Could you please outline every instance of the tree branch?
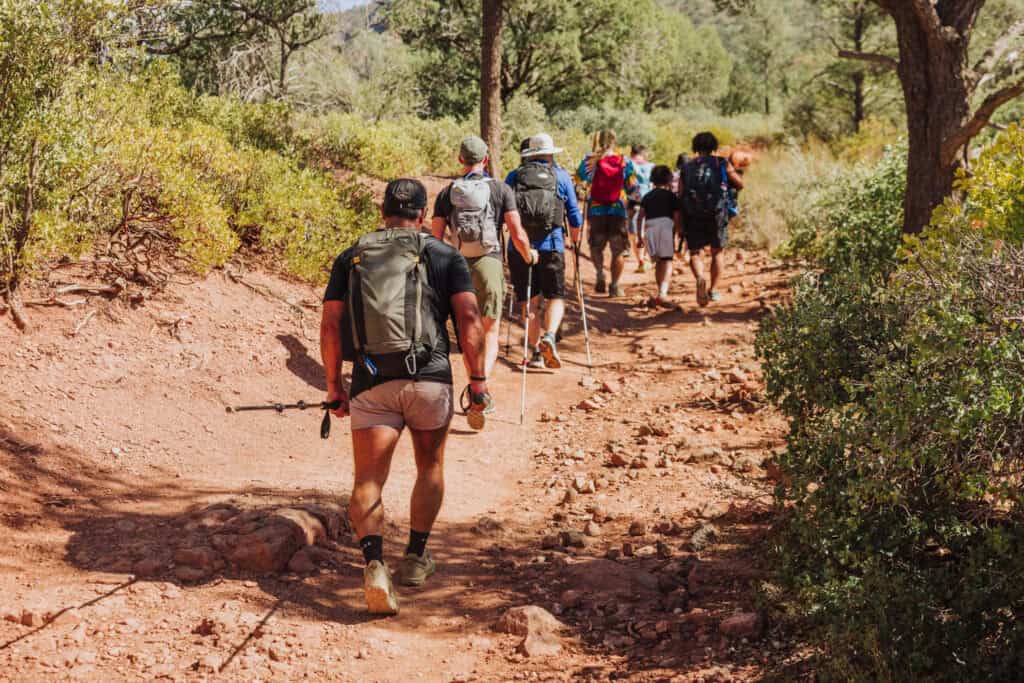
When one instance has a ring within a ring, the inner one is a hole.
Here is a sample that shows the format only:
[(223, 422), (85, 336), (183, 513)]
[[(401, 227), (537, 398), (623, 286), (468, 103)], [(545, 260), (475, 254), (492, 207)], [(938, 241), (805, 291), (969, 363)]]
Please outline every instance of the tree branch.
[(1020, 36), (1024, 34), (1024, 19), (1014, 24), (1001, 36), (992, 44), (975, 66), (973, 70), (979, 77), (991, 72)]
[(985, 128), (991, 118), (1000, 107), (1024, 93), (1024, 78), (1001, 89), (987, 97), (967, 123), (963, 125), (957, 133), (946, 141), (942, 150), (942, 156), (945, 161), (954, 159), (960, 149)]
[(897, 70), (899, 66), (898, 60), (883, 54), (862, 52), (840, 49), (838, 53), (839, 58), (864, 61), (884, 67), (891, 70)]

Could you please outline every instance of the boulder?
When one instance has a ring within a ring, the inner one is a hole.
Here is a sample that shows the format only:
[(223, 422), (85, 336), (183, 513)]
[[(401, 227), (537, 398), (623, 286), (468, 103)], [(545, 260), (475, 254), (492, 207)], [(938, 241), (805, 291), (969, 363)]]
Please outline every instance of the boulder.
[(562, 649), (561, 641), (558, 634), (564, 626), (548, 611), (538, 606), (531, 605), (512, 608), (506, 611), (494, 625), (498, 631), (524, 637), (518, 647), (519, 652), (528, 657), (548, 656), (558, 654)]
[(723, 620), (719, 626), (719, 630), (724, 636), (735, 638), (747, 638), (759, 636), (763, 624), (760, 614), (755, 612), (748, 612), (746, 613), (737, 613)]
[(274, 573), (282, 571), (292, 557), (303, 545), (308, 535), (296, 525), (284, 523), (272, 523), (240, 537), (227, 558), (235, 565), (244, 570), (260, 573)]

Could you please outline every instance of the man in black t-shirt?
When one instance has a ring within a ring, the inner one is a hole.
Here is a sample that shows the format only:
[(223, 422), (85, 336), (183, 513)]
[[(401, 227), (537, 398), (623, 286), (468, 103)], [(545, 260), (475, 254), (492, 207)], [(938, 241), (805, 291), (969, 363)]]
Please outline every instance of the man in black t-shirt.
[[(382, 490), (388, 476), (393, 452), (405, 425), (410, 428), (418, 470), (411, 503), (409, 544), (396, 576), (403, 585), (421, 585), (437, 568), (425, 545), (441, 505), (444, 491), (443, 468), (444, 448), (453, 411), (453, 391), (446, 320), (453, 314), (458, 326), (460, 344), (470, 369), (472, 396), (487, 396), (481, 323), (473, 283), (465, 260), (454, 248), (427, 236), (422, 252), (439, 337), (427, 361), (414, 370), (414, 376), (385, 377), (364, 353), (353, 365), (352, 382), (348, 393), (342, 386), (343, 320), (353, 267), (353, 247), (345, 251), (335, 261), (324, 298), (321, 332), (321, 350), (328, 390), (327, 401), (341, 400), (335, 417), (351, 416), (354, 462), (354, 486), (348, 510), (366, 560), (364, 588), (370, 612), (396, 615), (398, 607), (391, 576), (383, 560), (383, 521)], [(384, 229), (420, 231), (426, 215), (427, 192), (419, 180), (401, 179), (388, 184), (382, 207)]]

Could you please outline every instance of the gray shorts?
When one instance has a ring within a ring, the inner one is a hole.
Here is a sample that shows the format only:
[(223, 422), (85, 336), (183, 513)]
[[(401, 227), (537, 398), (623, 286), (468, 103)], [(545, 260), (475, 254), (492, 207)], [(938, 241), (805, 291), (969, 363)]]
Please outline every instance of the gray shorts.
[(434, 431), (448, 426), (454, 414), (453, 385), (429, 381), (391, 380), (359, 393), (350, 403), (351, 429), (355, 431), (382, 426), (391, 427), (400, 431), (407, 425), (414, 431)]

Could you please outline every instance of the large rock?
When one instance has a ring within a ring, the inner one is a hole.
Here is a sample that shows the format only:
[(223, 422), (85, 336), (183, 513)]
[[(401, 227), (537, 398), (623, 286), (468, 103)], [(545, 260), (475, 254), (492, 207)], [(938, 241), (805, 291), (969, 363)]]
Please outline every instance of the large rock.
[(726, 636), (736, 638), (746, 637), (747, 638), (759, 636), (763, 623), (759, 613), (750, 612), (748, 613), (737, 613), (729, 617), (722, 621), (719, 627), (719, 631)]
[(285, 508), (276, 511), (267, 522), (274, 524), (281, 520), (286, 520), (294, 525), (301, 534), (305, 545), (312, 545), (327, 539), (327, 532), (324, 525), (317, 516), (306, 510), (302, 509)]
[(298, 526), (282, 522), (270, 524), (240, 537), (228, 556), (228, 560), (241, 569), (259, 573), (274, 573), (282, 571), (295, 553), (304, 545), (307, 535)]
[(506, 611), (494, 625), (498, 631), (524, 637), (518, 648), (521, 653), (529, 657), (549, 656), (561, 653), (562, 645), (558, 634), (564, 626), (546, 610), (538, 606), (532, 605), (512, 608)]

